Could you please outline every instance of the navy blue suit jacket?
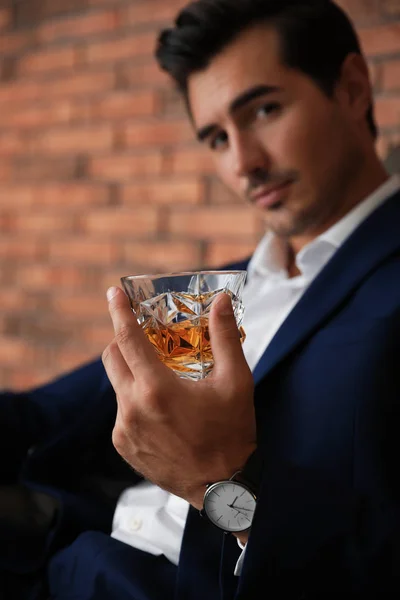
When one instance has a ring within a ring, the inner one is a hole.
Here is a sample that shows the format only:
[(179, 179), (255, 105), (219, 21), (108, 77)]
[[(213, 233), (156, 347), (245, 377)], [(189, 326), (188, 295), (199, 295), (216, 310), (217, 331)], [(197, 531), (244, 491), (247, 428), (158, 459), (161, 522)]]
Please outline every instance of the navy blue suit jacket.
[[(161, 557), (151, 557), (108, 537), (118, 492), (139, 480), (112, 448), (111, 435), (116, 413), (115, 396), (99, 360), (45, 387), (29, 393), (2, 395), (0, 407), (2, 482), (19, 482), (58, 497), (60, 509), (42, 553), (26, 557), (12, 548), (1, 554), (0, 569), (26, 576), (42, 569), (43, 579), (49, 581), (49, 589), (43, 597), (100, 600), (133, 598), (139, 600), (176, 600), (343, 597), (347, 598), (400, 597), (400, 248), (400, 194), (395, 195), (374, 212), (353, 233), (316, 278), (272, 340), (254, 372), (258, 444), (265, 462), (257, 509), (240, 579), (232, 575), (239, 552), (235, 539), (222, 534), (190, 510), (178, 569)], [(32, 585), (20, 598), (41, 598), (38, 588)]]

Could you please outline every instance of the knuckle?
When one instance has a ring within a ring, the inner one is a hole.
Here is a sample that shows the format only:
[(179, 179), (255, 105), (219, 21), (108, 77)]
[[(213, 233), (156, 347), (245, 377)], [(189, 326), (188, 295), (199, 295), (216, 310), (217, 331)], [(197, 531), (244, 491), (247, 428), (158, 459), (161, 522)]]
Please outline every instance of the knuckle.
[(104, 365), (105, 365), (111, 362), (113, 358), (117, 351), (117, 343), (115, 339), (104, 349), (104, 350), (102, 354), (102, 361)]
[(108, 363), (111, 358), (112, 352), (111, 344), (109, 344), (105, 349), (102, 354), (101, 358), (104, 365)]
[(113, 428), (112, 435), (112, 442), (117, 452), (121, 454), (125, 445), (126, 436), (125, 435), (124, 431), (117, 425)]
[(163, 390), (161, 386), (155, 382), (148, 382), (141, 387), (140, 394), (142, 399), (148, 410), (156, 411), (159, 412), (164, 405), (163, 398), (164, 400), (164, 394)]
[(131, 339), (133, 334), (133, 330), (132, 326), (128, 324), (123, 324), (117, 333), (115, 338), (117, 343), (121, 346), (125, 346), (130, 340)]

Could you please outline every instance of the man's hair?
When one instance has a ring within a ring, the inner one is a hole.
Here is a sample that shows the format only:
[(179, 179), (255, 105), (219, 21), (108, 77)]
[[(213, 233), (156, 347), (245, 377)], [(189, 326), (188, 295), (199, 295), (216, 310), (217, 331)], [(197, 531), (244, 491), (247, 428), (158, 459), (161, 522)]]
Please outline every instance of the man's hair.
[[(157, 42), (156, 57), (161, 68), (170, 74), (188, 103), (188, 79), (194, 73), (206, 69), (214, 58), (244, 30), (261, 23), (265, 23), (275, 28), (280, 37), (281, 47), (281, 58), (285, 66), (299, 70), (311, 78), (314, 82), (328, 97), (332, 97), (336, 85), (339, 80), (343, 63), (350, 53), (362, 54), (360, 44), (353, 25), (345, 13), (332, 0), (197, 0), (182, 10), (176, 18), (175, 27), (162, 31)], [(372, 134), (376, 139), (377, 131), (372, 104), (368, 111), (367, 120)]]

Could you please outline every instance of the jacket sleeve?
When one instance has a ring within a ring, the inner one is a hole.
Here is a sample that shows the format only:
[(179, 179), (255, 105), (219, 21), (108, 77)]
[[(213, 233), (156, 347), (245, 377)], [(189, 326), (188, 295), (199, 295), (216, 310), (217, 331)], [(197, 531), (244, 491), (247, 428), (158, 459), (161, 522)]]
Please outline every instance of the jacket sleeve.
[(100, 360), (96, 360), (46, 385), (30, 391), (15, 393), (11, 391), (0, 392), (0, 481), (3, 485), (17, 481), (20, 468), (30, 448), (55, 434), (68, 424), (74, 421), (99, 395), (102, 391), (110, 385), (102, 364)]

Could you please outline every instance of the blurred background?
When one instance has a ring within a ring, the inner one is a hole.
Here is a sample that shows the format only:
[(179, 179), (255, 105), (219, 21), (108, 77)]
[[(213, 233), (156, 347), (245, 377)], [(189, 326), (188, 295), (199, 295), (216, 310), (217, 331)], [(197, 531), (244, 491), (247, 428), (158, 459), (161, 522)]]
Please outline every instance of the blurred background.
[[(157, 32), (170, 21), (187, 0), (0, 0), (0, 388), (24, 389), (39, 384), (100, 354), (111, 338), (112, 332), (104, 291), (123, 275), (216, 266), (249, 255), (263, 232), (262, 223), (215, 179), (208, 157), (195, 143), (182, 106), (165, 75), (159, 72), (152, 55)], [(370, 65), (376, 97), (376, 113), (380, 131), (378, 149), (392, 171), (399, 170), (400, 118), (400, 0), (339, 0), (355, 22)]]

